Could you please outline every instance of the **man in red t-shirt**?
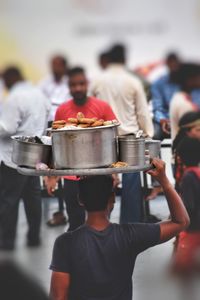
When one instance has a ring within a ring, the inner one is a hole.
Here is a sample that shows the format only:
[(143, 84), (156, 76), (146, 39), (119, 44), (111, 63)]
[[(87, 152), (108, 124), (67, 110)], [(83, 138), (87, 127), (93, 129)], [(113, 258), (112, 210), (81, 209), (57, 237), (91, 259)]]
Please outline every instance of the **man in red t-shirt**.
[[(87, 97), (88, 86), (88, 82), (84, 71), (81, 67), (77, 67), (70, 70), (68, 74), (69, 82), (68, 81), (70, 92), (73, 98), (69, 102), (69, 100), (58, 107), (57, 112), (56, 110), (55, 120), (66, 120), (69, 118), (76, 118), (78, 112), (82, 112), (86, 118), (94, 118), (103, 119), (106, 121), (117, 119), (113, 112), (110, 106), (105, 102), (94, 97)], [(83, 207), (79, 205), (78, 198), (78, 184), (77, 180), (75, 176), (69, 177), (64, 177), (64, 196), (66, 207), (67, 212), (69, 220), (69, 231), (73, 230), (84, 224), (85, 220), (85, 211)], [(50, 177), (46, 179), (46, 184), (48, 192), (51, 196), (59, 177)]]

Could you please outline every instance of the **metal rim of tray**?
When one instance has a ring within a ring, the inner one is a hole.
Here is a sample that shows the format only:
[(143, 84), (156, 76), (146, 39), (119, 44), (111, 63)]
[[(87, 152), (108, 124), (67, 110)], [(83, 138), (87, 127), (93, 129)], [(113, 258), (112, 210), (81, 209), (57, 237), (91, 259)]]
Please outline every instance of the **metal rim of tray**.
[[(39, 146), (37, 145), (41, 146), (45, 146), (52, 147), (52, 145), (44, 144), (45, 143), (42, 144), (34, 142), (29, 142), (21, 140), (20, 141), (20, 136), (13, 136), (10, 138), (14, 141), (16, 141), (22, 143), (26, 145), (32, 145), (36, 146), (34, 145)], [(33, 136), (26, 136), (29, 137), (35, 137)]]
[(20, 174), (30, 176), (80, 176), (101, 175), (106, 175), (120, 173), (133, 173), (143, 171), (147, 171), (151, 169), (152, 169), (152, 165), (148, 164), (147, 165), (141, 166), (132, 166), (116, 168), (104, 168), (84, 169), (62, 169), (58, 170), (58, 169), (38, 170), (30, 168), (22, 167), (18, 166), (17, 170)]
[(103, 126), (89, 127), (86, 128), (74, 127), (74, 129), (68, 128), (70, 129), (56, 129), (48, 128), (47, 131), (52, 132), (64, 132), (73, 131), (71, 132), (78, 131), (85, 131), (99, 129), (103, 129), (112, 128), (120, 126), (120, 123), (115, 123), (117, 124), (112, 124)]

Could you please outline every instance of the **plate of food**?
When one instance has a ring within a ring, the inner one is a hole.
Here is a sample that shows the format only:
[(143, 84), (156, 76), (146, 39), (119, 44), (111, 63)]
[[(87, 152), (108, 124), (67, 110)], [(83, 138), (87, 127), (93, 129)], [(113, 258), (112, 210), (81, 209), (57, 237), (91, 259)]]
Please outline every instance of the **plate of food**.
[(105, 128), (117, 126), (118, 126), (121, 124), (117, 121), (119, 120), (112, 120), (106, 121), (102, 119), (92, 118), (86, 118), (82, 112), (79, 112), (76, 117), (77, 118), (69, 118), (66, 120), (62, 120), (54, 121), (52, 125), (52, 128), (47, 129), (53, 131), (55, 131), (59, 130), (60, 131), (71, 130), (88, 129), (93, 130), (91, 129)]

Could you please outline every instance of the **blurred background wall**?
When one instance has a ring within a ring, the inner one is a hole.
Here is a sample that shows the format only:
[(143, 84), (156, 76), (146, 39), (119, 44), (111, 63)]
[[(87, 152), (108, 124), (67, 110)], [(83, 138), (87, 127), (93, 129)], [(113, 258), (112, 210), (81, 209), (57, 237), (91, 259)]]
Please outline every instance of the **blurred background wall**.
[(37, 80), (47, 72), (47, 63), (52, 54), (56, 52), (67, 55), (72, 64), (83, 64), (91, 73), (96, 71), (97, 66), (96, 61), (97, 54), (112, 43), (120, 41), (127, 45), (129, 52), (129, 66), (133, 67), (161, 59), (168, 50), (176, 50), (185, 58), (199, 59), (200, 41), (199, 37), (200, 25), (200, 0), (194, 0), (100, 0), (34, 0), (30, 1), (24, 0), (0, 0), (0, 70), (8, 63), (16, 63), (22, 66), (27, 76), (33, 80)]

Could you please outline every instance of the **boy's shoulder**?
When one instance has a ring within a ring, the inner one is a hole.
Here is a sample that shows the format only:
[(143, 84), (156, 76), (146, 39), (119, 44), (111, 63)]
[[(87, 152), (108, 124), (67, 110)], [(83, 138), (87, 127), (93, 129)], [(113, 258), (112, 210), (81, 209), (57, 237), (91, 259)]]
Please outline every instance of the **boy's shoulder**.
[(76, 229), (72, 231), (68, 231), (63, 233), (56, 238), (56, 241), (59, 242), (67, 242), (71, 241), (73, 237), (82, 233), (85, 229), (85, 225), (83, 225), (81, 226)]

